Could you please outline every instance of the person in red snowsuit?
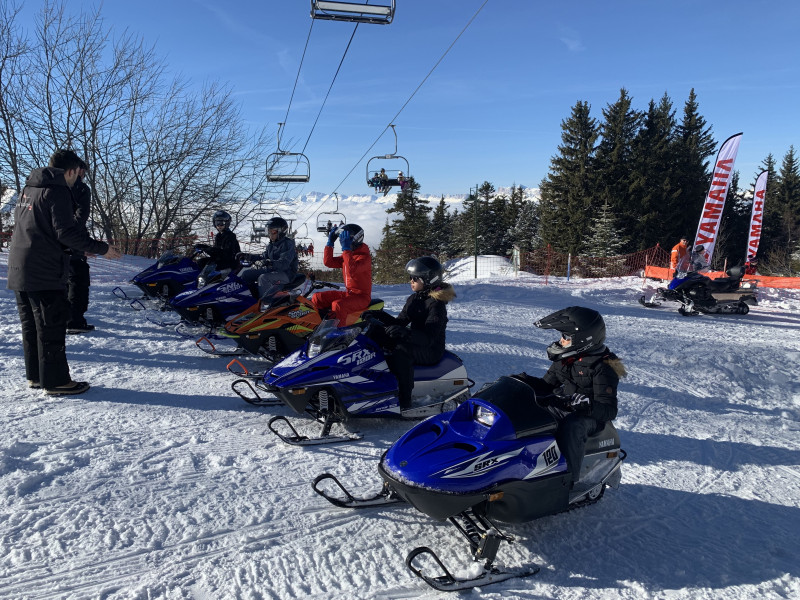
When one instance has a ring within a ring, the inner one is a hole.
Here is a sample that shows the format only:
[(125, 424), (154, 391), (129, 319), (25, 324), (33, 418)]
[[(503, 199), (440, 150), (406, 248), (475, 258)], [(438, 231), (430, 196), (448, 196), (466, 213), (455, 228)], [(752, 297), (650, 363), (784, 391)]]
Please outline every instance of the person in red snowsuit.
[[(352, 223), (339, 227), (334, 227), (330, 233), (324, 250), (323, 263), (327, 268), (342, 268), (346, 291), (328, 291), (315, 293), (311, 298), (316, 309), (322, 313), (329, 309), (326, 319), (336, 318), (342, 327), (356, 322), (369, 305), (371, 299), (372, 269), (370, 249), (363, 241), (365, 231), (359, 226)], [(343, 252), (340, 257), (333, 257), (334, 243), (338, 237)]]

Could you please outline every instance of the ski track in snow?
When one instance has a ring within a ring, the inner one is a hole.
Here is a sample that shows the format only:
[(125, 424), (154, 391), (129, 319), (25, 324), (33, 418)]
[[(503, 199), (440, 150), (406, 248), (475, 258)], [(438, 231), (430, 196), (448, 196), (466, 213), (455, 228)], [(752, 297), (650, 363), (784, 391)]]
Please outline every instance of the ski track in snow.
[[(72, 376), (91, 381), (93, 389), (81, 397), (52, 399), (25, 386), (19, 326), (13, 294), (5, 289), (7, 253), (0, 253), (0, 353), (5, 367), (0, 375), (0, 598), (342, 598), (445, 598), (408, 572), (403, 559), (414, 546), (430, 545), (454, 572), (469, 567), (468, 546), (454, 528), (402, 505), (353, 511), (333, 507), (312, 491), (310, 483), (320, 472), (332, 472), (358, 495), (369, 495), (381, 487), (376, 467), (381, 454), (411, 425), (405, 421), (363, 420), (346, 426), (366, 436), (356, 443), (301, 448), (284, 445), (265, 428), (274, 414), (291, 416), (300, 431), (319, 427), (283, 408), (258, 408), (245, 404), (229, 389), (234, 377), (225, 371), (226, 360), (205, 355), (192, 342), (150, 322), (110, 293), (149, 263), (129, 256), (118, 262), (93, 258), (90, 319), (99, 328), (93, 334), (67, 337)], [(635, 302), (643, 283), (637, 278), (590, 281), (499, 276), (474, 282), (465, 275), (454, 280), (458, 297), (449, 307), (448, 347), (462, 357), (477, 387), (508, 373), (541, 374), (549, 364), (544, 351), (555, 335), (532, 326), (536, 318), (577, 303), (598, 309), (606, 318), (610, 347), (625, 360), (630, 375), (620, 384), (620, 413), (616, 422), (628, 459), (623, 466), (622, 485), (593, 506), (523, 524), (502, 526), (517, 541), (501, 546), (497, 561), (512, 569), (537, 562), (541, 573), (462, 593), (473, 599), (591, 599), (800, 598), (800, 380), (800, 291), (762, 290), (762, 302), (747, 315), (681, 317), (670, 304), (648, 310)], [(409, 293), (408, 285), (376, 286), (375, 292), (395, 315)]]

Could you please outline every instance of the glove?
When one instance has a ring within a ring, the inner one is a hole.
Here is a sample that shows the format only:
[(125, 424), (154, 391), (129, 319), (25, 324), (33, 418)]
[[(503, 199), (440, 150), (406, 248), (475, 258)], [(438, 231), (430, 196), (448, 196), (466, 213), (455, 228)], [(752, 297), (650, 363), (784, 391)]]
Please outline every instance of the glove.
[(340, 235), (339, 239), (342, 251), (350, 251), (352, 248), (352, 240), (349, 231), (343, 230)]
[(239, 252), (234, 255), (235, 260), (242, 262), (250, 262), (250, 253)]
[(254, 261), (252, 264), (253, 267), (261, 269), (262, 268), (270, 268), (272, 264), (272, 260), (265, 258), (261, 258), (261, 259)]
[(576, 412), (588, 414), (591, 410), (591, 399), (584, 395), (579, 393), (574, 393), (570, 398), (565, 401), (565, 409), (571, 412)]
[(397, 325), (391, 325), (385, 328), (386, 334), (391, 338), (398, 341), (403, 341), (408, 339), (410, 333), (408, 329), (404, 327)]
[(194, 246), (195, 250), (200, 251), (206, 252), (211, 248), (209, 245), (200, 243)]
[(339, 235), (337, 229), (338, 231), (338, 226), (333, 226), (330, 231), (328, 237), (328, 241), (326, 245), (330, 247), (333, 247), (336, 240)]

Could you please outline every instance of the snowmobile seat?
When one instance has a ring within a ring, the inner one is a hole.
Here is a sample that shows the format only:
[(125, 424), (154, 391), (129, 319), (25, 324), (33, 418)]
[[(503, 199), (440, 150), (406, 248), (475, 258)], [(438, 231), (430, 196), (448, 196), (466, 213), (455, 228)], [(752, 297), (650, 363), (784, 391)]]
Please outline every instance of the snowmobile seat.
[(516, 439), (537, 435), (555, 434), (557, 427), (557, 423), (551, 414), (545, 409), (539, 406), (536, 401), (536, 394), (533, 388), (518, 379), (502, 375), (496, 382), (489, 387), (479, 391), (475, 396), (492, 403), (508, 417), (514, 428)]
[(447, 350), (440, 361), (433, 365), (414, 365), (414, 381), (430, 381), (440, 378), (445, 373), (450, 373), (461, 367), (462, 361), (455, 355)]
[(306, 275), (302, 273), (297, 273), (293, 279), (290, 282), (283, 285), (282, 290), (289, 290), (293, 289), (302, 285), (306, 278)]

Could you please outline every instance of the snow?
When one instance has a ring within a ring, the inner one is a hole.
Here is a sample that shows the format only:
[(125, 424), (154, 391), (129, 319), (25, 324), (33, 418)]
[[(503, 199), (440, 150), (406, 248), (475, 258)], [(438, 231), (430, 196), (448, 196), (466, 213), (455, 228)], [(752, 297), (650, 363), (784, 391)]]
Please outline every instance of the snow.
[[(110, 293), (150, 262), (142, 259), (90, 260), (93, 280), (89, 318), (98, 328), (95, 333), (67, 338), (72, 376), (93, 383), (85, 396), (51, 399), (25, 386), (19, 325), (12, 292), (5, 289), (7, 253), (0, 253), (0, 356), (5, 367), (0, 375), (0, 592), (1, 598), (337, 598), (445, 598), (409, 573), (402, 561), (416, 546), (431, 546), (454, 572), (470, 572), (468, 545), (454, 528), (401, 505), (355, 511), (336, 508), (311, 491), (314, 476), (331, 471), (358, 495), (369, 496), (381, 487), (376, 467), (381, 454), (410, 426), (405, 422), (374, 420), (357, 423), (364, 439), (350, 444), (301, 448), (282, 444), (265, 426), (272, 414), (292, 415), (287, 408), (253, 408), (234, 395), (224, 360), (203, 354), (193, 343), (147, 321)], [(592, 281), (514, 277), (501, 262), (492, 276), (472, 281), (471, 264), (454, 266), (457, 298), (449, 307), (448, 347), (461, 356), (477, 387), (502, 375), (524, 371), (539, 375), (548, 365), (544, 350), (555, 334), (534, 328), (534, 319), (576, 303), (598, 309), (607, 321), (609, 346), (624, 359), (630, 375), (620, 384), (620, 414), (616, 422), (627, 456), (620, 486), (591, 507), (502, 528), (517, 541), (501, 545), (497, 561), (510, 568), (540, 564), (540, 573), (461, 593), (468, 598), (697, 599), (800, 598), (800, 291), (762, 290), (760, 304), (747, 315), (680, 317), (673, 306), (649, 310), (635, 302), (643, 282), (636, 278)], [(395, 315), (410, 292), (406, 284), (374, 288)]]

